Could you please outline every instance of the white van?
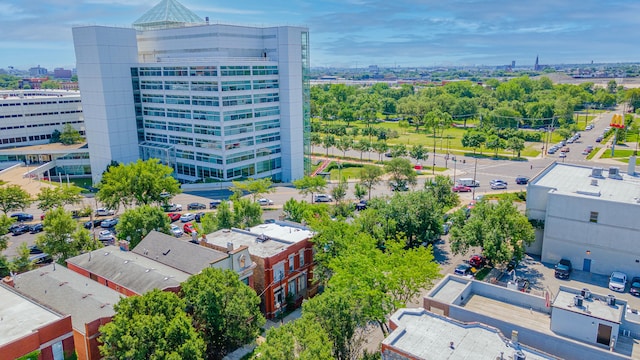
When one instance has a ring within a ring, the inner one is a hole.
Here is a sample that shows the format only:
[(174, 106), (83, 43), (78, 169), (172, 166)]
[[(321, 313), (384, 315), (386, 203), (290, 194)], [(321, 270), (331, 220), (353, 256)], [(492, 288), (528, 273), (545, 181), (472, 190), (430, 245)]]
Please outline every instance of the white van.
[(479, 181), (475, 180), (472, 178), (461, 178), (457, 180), (456, 183), (463, 186), (472, 187), (479, 187), (480, 185)]

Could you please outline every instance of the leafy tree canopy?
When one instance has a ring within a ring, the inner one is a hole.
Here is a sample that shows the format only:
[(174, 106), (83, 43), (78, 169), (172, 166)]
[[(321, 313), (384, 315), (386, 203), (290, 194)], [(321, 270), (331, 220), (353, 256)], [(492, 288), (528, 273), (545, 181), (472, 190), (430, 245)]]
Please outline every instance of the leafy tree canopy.
[(170, 235), (170, 220), (161, 208), (154, 206), (144, 205), (139, 207), (126, 210), (120, 217), (117, 226), (116, 224), (117, 235), (119, 239), (126, 239), (130, 241), (130, 249), (135, 248), (146, 235), (153, 230), (159, 231)]
[(8, 185), (0, 186), (0, 210), (5, 214), (14, 211), (19, 210), (23, 210), (31, 204), (32, 200), (29, 194), (18, 185), (12, 185)]

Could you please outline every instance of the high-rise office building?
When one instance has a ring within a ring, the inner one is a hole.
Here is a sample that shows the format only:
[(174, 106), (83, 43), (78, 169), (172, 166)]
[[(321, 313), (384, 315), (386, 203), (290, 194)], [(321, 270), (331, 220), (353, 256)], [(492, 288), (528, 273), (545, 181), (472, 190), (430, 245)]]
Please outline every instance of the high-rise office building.
[(256, 27), (210, 24), (174, 0), (163, 0), (134, 23), (132, 29), (101, 26), (81, 26), (72, 28), (94, 182), (98, 180), (111, 160), (126, 163), (139, 159), (157, 158), (174, 168), (176, 176), (182, 182), (270, 177), (276, 180), (289, 181), (302, 177), (309, 165), (305, 155), (310, 154), (309, 115), (309, 37), (307, 27)]

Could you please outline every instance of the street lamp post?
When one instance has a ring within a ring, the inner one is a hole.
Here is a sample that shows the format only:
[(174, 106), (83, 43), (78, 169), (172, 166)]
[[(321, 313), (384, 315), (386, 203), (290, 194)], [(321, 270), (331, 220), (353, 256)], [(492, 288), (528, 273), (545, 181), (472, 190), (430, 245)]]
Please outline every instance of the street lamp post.
[(451, 158), (454, 163), (454, 171), (453, 182), (455, 186), (456, 176), (456, 169), (457, 161), (455, 156)]
[(433, 139), (433, 161), (432, 174), (435, 175), (436, 157), (436, 133), (434, 128)]
[(476, 182), (477, 164), (477, 157), (475, 157), (474, 170), (474, 174), (473, 178), (474, 184), (472, 192), (472, 197), (475, 201), (475, 193), (476, 185), (475, 180)]

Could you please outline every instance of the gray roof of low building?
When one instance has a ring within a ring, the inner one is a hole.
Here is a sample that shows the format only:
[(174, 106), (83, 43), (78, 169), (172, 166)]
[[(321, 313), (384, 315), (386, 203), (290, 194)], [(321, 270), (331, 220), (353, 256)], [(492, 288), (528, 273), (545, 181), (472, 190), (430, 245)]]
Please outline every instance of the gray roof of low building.
[(16, 291), (35, 300), (44, 306), (62, 314), (71, 315), (73, 328), (84, 334), (85, 330), (85, 324), (100, 318), (110, 317), (115, 314), (113, 306), (124, 296), (114, 290), (64, 267), (60, 265), (48, 265), (31, 271), (16, 275), (14, 281)]
[(4, 345), (22, 337), (29, 335), (35, 330), (47, 324), (57, 321), (63, 317), (59, 314), (18, 293), (10, 287), (5, 285), (0, 285), (0, 346)]
[(129, 289), (139, 294), (143, 294), (154, 289), (164, 289), (178, 286), (189, 278), (189, 274), (156, 261), (129, 251), (124, 251), (115, 246), (106, 246), (106, 247), (68, 259), (67, 263), (73, 264), (88, 271)]
[(177, 238), (157, 231), (151, 231), (132, 251), (132, 252), (185, 272), (189, 274), (197, 274), (219, 260), (227, 258), (228, 255), (222, 252), (183, 240)]

